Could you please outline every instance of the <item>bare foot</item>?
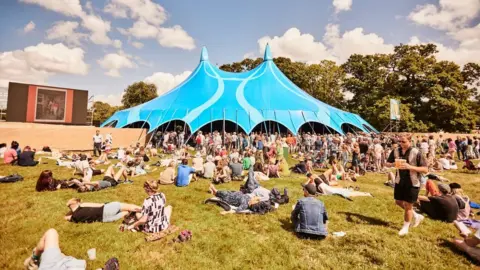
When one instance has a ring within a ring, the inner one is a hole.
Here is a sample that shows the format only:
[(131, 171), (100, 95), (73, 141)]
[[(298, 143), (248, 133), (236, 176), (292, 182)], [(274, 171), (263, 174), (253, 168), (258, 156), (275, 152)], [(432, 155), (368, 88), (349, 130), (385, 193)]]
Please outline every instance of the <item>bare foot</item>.
[(210, 184), (209, 189), (210, 192), (214, 195), (215, 195), (217, 191), (213, 184)]

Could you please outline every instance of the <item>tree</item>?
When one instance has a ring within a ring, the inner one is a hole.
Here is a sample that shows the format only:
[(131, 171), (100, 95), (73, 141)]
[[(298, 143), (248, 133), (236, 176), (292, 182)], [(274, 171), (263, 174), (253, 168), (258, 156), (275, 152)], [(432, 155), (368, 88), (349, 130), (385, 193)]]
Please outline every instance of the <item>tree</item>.
[(122, 103), (124, 108), (130, 108), (144, 103), (158, 97), (157, 91), (157, 87), (153, 84), (146, 83), (142, 81), (143, 82), (137, 82), (130, 85), (124, 90), (124, 94), (122, 98)]
[(94, 110), (93, 119), (94, 121), (98, 121), (102, 123), (115, 113), (117, 111), (121, 109), (120, 106), (111, 106), (110, 104), (99, 101), (97, 101), (93, 103), (92, 109)]

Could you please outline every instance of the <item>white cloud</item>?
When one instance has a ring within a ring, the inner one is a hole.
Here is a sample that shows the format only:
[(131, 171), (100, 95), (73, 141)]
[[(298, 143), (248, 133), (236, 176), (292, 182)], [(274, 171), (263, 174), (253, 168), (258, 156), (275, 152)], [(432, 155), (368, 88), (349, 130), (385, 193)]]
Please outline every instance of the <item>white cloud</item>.
[(315, 38), (310, 34), (302, 34), (298, 28), (290, 28), (281, 36), (275, 36), (272, 38), (268, 36), (263, 37), (258, 40), (260, 54), (262, 54), (268, 42), (275, 57), (281, 56), (290, 58), (295, 61), (310, 62), (317, 62), (326, 59), (335, 60), (323, 43), (319, 41), (315, 41)]
[(74, 21), (59, 21), (54, 23), (54, 24), (51, 28), (47, 30), (46, 35), (46, 40), (58, 40), (67, 43), (67, 45), (72, 45), (77, 46), (81, 45), (81, 39), (86, 38), (87, 34), (75, 32), (79, 25), (79, 23)]
[(20, 2), (39, 5), (49, 10), (50, 10), (63, 14), (67, 16), (76, 17), (81, 16), (83, 13), (82, 8), (80, 2), (80, 0), (20, 0)]
[(119, 32), (125, 35), (130, 35), (140, 39), (152, 38), (156, 38), (159, 32), (159, 30), (157, 27), (150, 24), (142, 20), (140, 20), (135, 22), (131, 28), (124, 30), (126, 29), (118, 28)]
[(107, 45), (112, 44), (112, 41), (107, 35), (111, 28), (111, 24), (109, 21), (105, 21), (100, 17), (92, 14), (90, 15), (84, 15), (82, 18), (82, 26), (91, 31), (91, 35), (88, 36), (92, 42), (96, 44)]
[(41, 43), (37, 45), (28, 47), (23, 50), (9, 51), (0, 53), (0, 87), (7, 87), (9, 81), (14, 81), (34, 83), (45, 83), (48, 78), (56, 74), (65, 74), (86, 75), (88, 72), (88, 66), (84, 61), (84, 51), (80, 48), (67, 48), (63, 43), (51, 44), (47, 44)]
[[(291, 28), (284, 33), (283, 36), (276, 36), (272, 38), (268, 36), (260, 38), (258, 41), (260, 54), (261, 56), (267, 43), (270, 44), (271, 50), (275, 57), (281, 56), (291, 58), (292, 60), (310, 63), (315, 63), (325, 59), (335, 61), (342, 63), (346, 61), (350, 55), (355, 53), (364, 54), (389, 53), (393, 51), (394, 46), (390, 44), (386, 44), (382, 38), (373, 33), (365, 34), (363, 28), (356, 28), (341, 34), (338, 25), (328, 24), (322, 41), (316, 41), (312, 34), (302, 33), (296, 28)], [(249, 53), (244, 56), (252, 57), (253, 53)]]
[(120, 51), (117, 55), (117, 53), (112, 53), (105, 55), (102, 59), (98, 60), (97, 61), (99, 65), (103, 68), (107, 70), (106, 75), (113, 77), (120, 77), (120, 69), (129, 68), (136, 68), (137, 66), (130, 58), (132, 57)]
[(94, 14), (92, 6), (87, 1), (86, 7), (90, 14), (88, 14), (83, 10), (79, 0), (19, 0), (26, 3), (35, 4), (39, 5), (45, 8), (68, 16), (75, 17), (81, 19), (81, 26), (90, 31), (89, 38), (93, 43), (103, 45), (113, 45), (113, 41), (109, 38), (107, 34), (111, 29), (111, 23), (102, 19), (101, 17)]
[(127, 10), (125, 7), (119, 6), (115, 4), (111, 3), (110, 3), (105, 6), (103, 11), (110, 14), (114, 17), (119, 18), (128, 18), (127, 14)]
[(426, 42), (421, 41), (418, 37), (415, 36), (410, 39), (409, 44), (412, 45), (431, 43), (436, 44), (438, 52), (436, 56), (438, 60), (443, 60), (450, 61), (454, 62), (460, 65), (464, 65), (470, 62), (480, 62), (480, 43), (476, 46), (468, 47), (470, 46), (461, 45), (457, 47), (452, 47), (446, 46), (440, 43), (430, 41)]
[(432, 4), (418, 5), (413, 12), (409, 14), (408, 18), (417, 24), (429, 26), (436, 29), (443, 30), (452, 30), (464, 26), (478, 15), (480, 11), (480, 0), (440, 0), (438, 7)]
[(341, 62), (345, 62), (353, 54), (365, 54), (388, 53), (392, 53), (395, 47), (391, 44), (385, 44), (385, 41), (379, 36), (373, 33), (365, 34), (363, 28), (356, 28), (341, 35), (340, 34), (339, 25), (330, 24), (326, 26), (326, 32), (324, 36), (324, 41), (330, 48), (330, 52)]
[(121, 94), (112, 94), (106, 95), (102, 94), (98, 95), (95, 95), (94, 98), (95, 101), (99, 101), (110, 104), (112, 106), (118, 106), (122, 105), (121, 101), (124, 94), (124, 92), (119, 93)]
[(157, 91), (159, 96), (172, 89), (176, 86), (183, 82), (191, 73), (191, 71), (184, 71), (183, 73), (176, 75), (175, 75), (168, 73), (161, 72), (157, 72), (148, 77), (144, 79), (144, 82), (148, 83), (152, 83), (156, 85), (157, 87)]
[(160, 5), (149, 0), (110, 0), (106, 7), (105, 7), (104, 11), (110, 13), (115, 16), (125, 18), (128, 12), (131, 18), (136, 19), (142, 20), (151, 24), (158, 26), (164, 23), (167, 18), (167, 14), (164, 8)]
[(170, 28), (159, 28), (159, 32), (158, 35), (157, 40), (162, 46), (167, 47), (174, 47), (183, 49), (188, 50), (192, 50), (196, 47), (194, 39), (190, 36), (188, 34), (181, 26), (177, 25)]
[(131, 45), (138, 49), (140, 49), (144, 47), (144, 44), (140, 42), (136, 41), (135, 41), (131, 43)]
[(118, 28), (117, 29), (121, 34), (134, 37), (139, 39), (143, 39), (156, 38), (159, 44), (164, 47), (171, 47), (179, 48), (187, 50), (192, 50), (196, 47), (194, 39), (180, 26), (176, 25), (170, 28), (160, 27), (150, 24), (143, 20), (139, 20), (134, 23), (132, 27), (128, 29)]
[(23, 29), (24, 33), (27, 33), (35, 29), (36, 25), (35, 24), (33, 21), (30, 21)]
[(113, 46), (118, 49), (122, 48), (122, 42), (119, 40), (117, 39), (113, 41)]
[(352, 0), (333, 0), (333, 5), (335, 8), (335, 12), (338, 13), (342, 11), (347, 11), (351, 9), (352, 4)]

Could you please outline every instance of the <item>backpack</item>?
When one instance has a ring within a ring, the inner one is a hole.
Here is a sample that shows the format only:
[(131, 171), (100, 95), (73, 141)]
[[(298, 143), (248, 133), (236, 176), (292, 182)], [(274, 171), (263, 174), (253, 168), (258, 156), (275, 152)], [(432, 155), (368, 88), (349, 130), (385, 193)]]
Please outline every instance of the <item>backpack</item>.
[(6, 176), (2, 178), (0, 178), (0, 183), (11, 183), (19, 181), (22, 181), (23, 179), (23, 177), (22, 176), (17, 174), (13, 174), (13, 175)]

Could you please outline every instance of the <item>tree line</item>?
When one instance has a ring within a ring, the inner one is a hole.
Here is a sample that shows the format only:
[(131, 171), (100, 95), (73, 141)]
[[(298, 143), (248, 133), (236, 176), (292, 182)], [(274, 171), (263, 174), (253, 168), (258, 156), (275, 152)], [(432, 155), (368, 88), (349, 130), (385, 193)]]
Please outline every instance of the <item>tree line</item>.
[[(468, 63), (461, 67), (452, 61), (441, 61), (436, 59), (437, 47), (433, 43), (423, 45), (397, 45), (392, 54), (363, 55), (357, 54), (351, 55), (347, 61), (341, 65), (329, 60), (324, 60), (316, 64), (309, 64), (293, 61), (288, 58), (280, 57), (272, 59), (278, 67), (292, 82), (315, 98), (338, 108), (358, 114), (375, 127), (380, 130), (387, 126), (390, 120), (390, 98), (401, 101), (400, 111), (401, 119), (399, 126), (401, 130), (419, 132), (436, 132), (442, 130), (446, 132), (470, 132), (480, 121), (480, 65), (476, 63)], [(104, 120), (119, 109), (132, 107), (157, 97), (156, 87), (139, 81), (125, 89), (121, 107), (113, 107), (101, 102), (96, 103), (101, 109), (97, 119)], [(242, 72), (254, 69), (263, 62), (262, 58), (253, 59), (247, 58), (241, 61), (222, 65), (220, 69), (231, 72)]]

